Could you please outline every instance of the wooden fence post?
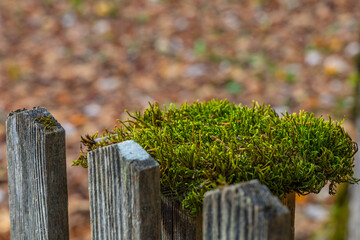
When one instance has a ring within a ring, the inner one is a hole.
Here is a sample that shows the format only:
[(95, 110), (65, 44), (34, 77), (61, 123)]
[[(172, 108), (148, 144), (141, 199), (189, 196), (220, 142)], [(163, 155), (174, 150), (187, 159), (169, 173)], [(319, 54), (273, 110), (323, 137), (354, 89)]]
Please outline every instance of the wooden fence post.
[(265, 185), (261, 185), (256, 179), (248, 182), (229, 186), (222, 189), (218, 189), (207, 192), (204, 198), (203, 221), (203, 240), (238, 240), (236, 239), (251, 240), (255, 239), (262, 240), (286, 240), (291, 239), (290, 226), (290, 214), (288, 209), (282, 205), (279, 199), (272, 195)]
[(166, 197), (162, 197), (161, 202), (162, 221), (161, 230), (162, 236), (161, 240), (184, 240), (182, 239), (191, 240), (202, 240), (202, 216), (194, 217), (190, 216), (187, 212), (182, 209), (181, 203), (177, 200)]
[[(45, 108), (38, 107), (31, 110), (18, 110), (9, 114), (6, 124), (7, 134), (6, 138), (7, 144), (9, 197), (11, 228), (11, 239), (16, 240), (41, 239), (47, 240), (58, 239), (65, 240), (69, 239), (68, 218), (68, 205), (65, 148), (65, 131), (61, 126), (50, 114)], [(41, 122), (38, 117), (48, 117), (49, 123)]]
[[(347, 233), (346, 240), (359, 240), (360, 238), (360, 187), (356, 184), (350, 185), (349, 183), (348, 188), (348, 195), (349, 199), (348, 206), (348, 216)], [(359, 81), (360, 75), (360, 52), (354, 58), (355, 66), (357, 71), (358, 77), (358, 81), (356, 82), (355, 95), (355, 104), (353, 114), (354, 112), (353, 120), (355, 124), (357, 136), (356, 141), (360, 146), (360, 79)], [(360, 156), (358, 152), (355, 156), (354, 177), (360, 178)], [(360, 27), (358, 30), (359, 35), (358, 36), (358, 41), (360, 41)]]
[(288, 208), (290, 215), (290, 232), (291, 238), (288, 239), (290, 240), (294, 240), (295, 238), (295, 210), (296, 196), (295, 192), (290, 192), (292, 193), (288, 193), (285, 197), (280, 199), (281, 203)]
[(142, 147), (132, 140), (116, 144), (103, 147), (88, 152), (90, 212), (92, 239), (95, 240), (119, 239), (134, 240), (160, 239), (160, 219), (161, 215), (160, 200), (160, 178), (159, 165)]

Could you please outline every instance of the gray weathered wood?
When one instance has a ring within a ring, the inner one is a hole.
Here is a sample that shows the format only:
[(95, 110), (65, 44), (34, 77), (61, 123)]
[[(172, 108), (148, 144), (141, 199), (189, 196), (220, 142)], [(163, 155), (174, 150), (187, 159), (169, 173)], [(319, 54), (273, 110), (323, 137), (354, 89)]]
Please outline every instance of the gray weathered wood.
[(182, 239), (191, 240), (202, 240), (202, 216), (194, 217), (187, 214), (182, 208), (180, 202), (174, 199), (162, 197), (161, 201), (162, 221), (161, 230), (162, 236), (161, 240), (184, 240)]
[(68, 205), (65, 150), (65, 132), (59, 123), (55, 122), (54, 129), (45, 130), (43, 125), (35, 120), (38, 117), (51, 115), (45, 108), (35, 108), (32, 110), (20, 110), (10, 113), (6, 122), (7, 135), (8, 175), (9, 197), (11, 228), (11, 239), (15, 240), (44, 239), (48, 240), (57, 239), (69, 239), (68, 220)]
[[(349, 196), (349, 200), (348, 207), (349, 211), (347, 229), (347, 234), (346, 239), (349, 240), (360, 240), (360, 189), (358, 185), (350, 185), (348, 186)], [(359, 154), (357, 154), (355, 168), (355, 172), (354, 176), (358, 178), (360, 177), (360, 159)]]
[(117, 239), (135, 240), (160, 239), (160, 220), (161, 216), (160, 197), (160, 193), (159, 164), (139, 145), (135, 142), (131, 140), (120, 143), (103, 147), (93, 150), (88, 153), (89, 174), (89, 186), (90, 208), (92, 240), (119, 240)]
[(294, 227), (295, 221), (295, 201), (296, 199), (295, 192), (294, 192), (287, 194), (285, 197), (280, 199), (281, 203), (288, 208), (288, 209), (290, 213), (290, 236), (291, 234), (290, 240), (294, 240), (295, 238), (295, 225)]
[[(348, 208), (349, 210), (347, 236), (346, 240), (360, 240), (360, 188), (358, 184), (348, 185), (348, 193), (349, 199)], [(357, 135), (356, 141), (360, 146), (360, 81), (357, 81), (355, 95), (355, 108), (354, 115), (355, 124)], [(355, 156), (354, 177), (360, 178), (360, 156), (358, 152)], [(357, 71), (360, 77), (360, 53), (354, 58)], [(360, 31), (359, 33), (359, 41), (360, 39)]]
[(280, 200), (271, 194), (267, 187), (260, 184), (257, 179), (246, 183), (229, 186), (222, 189), (217, 189), (206, 193), (204, 198), (203, 221), (203, 240), (236, 240), (240, 239), (245, 240), (286, 240), (291, 239), (290, 226), (290, 215), (289, 211), (285, 206), (281, 204)]

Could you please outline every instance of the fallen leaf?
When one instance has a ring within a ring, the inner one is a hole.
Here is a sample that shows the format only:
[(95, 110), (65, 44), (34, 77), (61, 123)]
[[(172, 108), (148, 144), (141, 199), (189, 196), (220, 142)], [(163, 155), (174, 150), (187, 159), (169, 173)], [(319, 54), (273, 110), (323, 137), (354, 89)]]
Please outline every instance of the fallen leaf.
[(83, 126), (88, 120), (88, 119), (85, 115), (78, 113), (80, 114), (76, 114), (72, 115), (69, 119), (69, 122), (73, 124), (76, 127)]

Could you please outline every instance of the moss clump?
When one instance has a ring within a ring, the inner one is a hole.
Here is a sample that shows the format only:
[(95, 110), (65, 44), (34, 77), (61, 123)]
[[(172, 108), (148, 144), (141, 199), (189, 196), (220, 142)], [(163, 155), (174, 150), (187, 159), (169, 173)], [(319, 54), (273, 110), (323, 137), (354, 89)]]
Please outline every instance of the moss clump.
[(42, 116), (35, 118), (35, 122), (36, 121), (40, 123), (44, 126), (44, 131), (48, 130), (52, 130), (53, 131), (55, 129), (56, 123), (54, 118), (50, 115), (46, 116)]
[[(132, 139), (141, 145), (160, 164), (161, 190), (162, 194), (168, 197), (173, 197), (181, 201), (183, 208), (194, 216), (201, 211), (204, 193), (217, 187), (257, 179), (263, 184), (267, 185), (273, 194), (282, 197), (287, 193), (294, 192), (299, 194), (318, 193), (329, 181), (330, 185), (330, 193), (335, 194), (335, 185), (343, 182), (354, 183), (360, 181), (352, 177), (354, 161), (354, 155), (357, 150), (357, 146), (341, 126), (342, 122), (333, 121), (315, 117), (314, 114), (302, 111), (298, 114), (285, 114), (280, 118), (270, 106), (262, 106), (255, 103), (253, 107), (249, 107), (233, 104), (225, 100), (214, 100), (203, 103), (197, 102), (189, 105), (185, 103), (179, 108), (172, 104), (168, 109), (161, 110), (157, 103), (152, 105), (142, 113), (138, 112), (131, 114), (127, 112), (129, 116), (126, 121), (119, 120), (120, 126), (111, 131), (105, 131), (102, 135), (103, 139), (99, 141), (94, 141), (98, 134), (82, 136), (82, 141), (89, 151), (99, 147)], [(87, 158), (82, 152), (80, 156), (73, 164), (87, 166)]]

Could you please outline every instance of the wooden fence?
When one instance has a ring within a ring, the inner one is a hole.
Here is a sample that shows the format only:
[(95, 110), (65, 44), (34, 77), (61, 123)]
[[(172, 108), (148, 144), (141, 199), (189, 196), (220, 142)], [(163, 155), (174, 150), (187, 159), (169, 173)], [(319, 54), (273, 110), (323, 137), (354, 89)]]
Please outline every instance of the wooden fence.
[[(293, 235), (290, 212), (268, 189), (256, 180), (206, 192), (202, 216), (193, 218), (183, 212), (177, 201), (161, 197), (159, 175), (159, 165), (146, 151), (133, 141), (126, 141), (121, 143), (99, 148), (88, 153), (89, 173), (90, 219), (92, 239), (103, 240), (115, 240), (119, 239), (130, 240), (140, 239), (147, 240), (234, 240), (241, 239), (248, 240), (293, 239)], [(31, 110), (20, 110), (10, 113), (6, 122), (7, 134), (8, 172), (11, 230), (11, 240), (30, 239), (69, 239), (69, 235), (67, 205), (68, 205), (65, 150), (65, 131), (57, 121), (53, 125), (40, 122), (38, 117), (52, 116), (45, 108), (35, 108)]]

